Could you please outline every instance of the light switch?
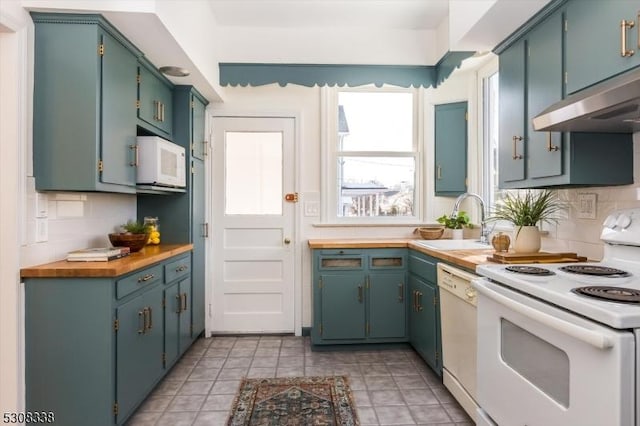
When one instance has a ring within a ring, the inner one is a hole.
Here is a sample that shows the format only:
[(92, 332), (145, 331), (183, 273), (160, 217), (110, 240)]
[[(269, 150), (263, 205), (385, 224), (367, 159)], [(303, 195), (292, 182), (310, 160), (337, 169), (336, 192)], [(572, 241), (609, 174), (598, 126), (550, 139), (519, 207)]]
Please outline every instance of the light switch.
[(319, 202), (315, 201), (308, 201), (304, 202), (304, 214), (306, 217), (310, 217), (319, 216)]
[(36, 230), (35, 231), (35, 242), (44, 242), (48, 241), (48, 218), (36, 218), (35, 221)]
[(578, 195), (577, 217), (581, 219), (596, 219), (597, 214), (597, 210), (596, 205), (597, 198), (595, 193), (583, 193)]
[(35, 192), (35, 218), (48, 218), (48, 202), (49, 202), (47, 194), (43, 193)]

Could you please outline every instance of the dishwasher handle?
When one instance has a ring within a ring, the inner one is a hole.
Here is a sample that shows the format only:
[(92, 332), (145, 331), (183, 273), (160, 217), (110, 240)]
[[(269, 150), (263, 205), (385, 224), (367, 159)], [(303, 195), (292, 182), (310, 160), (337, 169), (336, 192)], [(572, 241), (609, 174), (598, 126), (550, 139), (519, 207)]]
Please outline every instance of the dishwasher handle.
[(571, 336), (581, 341), (589, 344), (599, 349), (607, 349), (613, 347), (614, 343), (607, 337), (597, 332), (566, 321), (555, 317), (525, 305), (509, 298), (483, 285), (483, 280), (479, 279), (474, 282), (474, 286), (479, 293), (510, 309), (544, 325)]

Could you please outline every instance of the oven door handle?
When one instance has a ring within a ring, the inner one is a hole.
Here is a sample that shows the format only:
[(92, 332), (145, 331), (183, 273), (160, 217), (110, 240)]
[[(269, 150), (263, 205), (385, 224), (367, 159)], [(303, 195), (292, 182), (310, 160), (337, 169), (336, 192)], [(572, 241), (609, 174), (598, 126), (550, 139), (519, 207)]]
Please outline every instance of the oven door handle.
[(496, 292), (479, 283), (475, 287), (481, 294), (492, 299), (496, 302), (505, 306), (514, 311), (542, 324), (566, 334), (591, 345), (599, 349), (607, 349), (613, 347), (614, 344), (611, 339), (595, 331), (579, 326), (537, 310), (522, 304)]

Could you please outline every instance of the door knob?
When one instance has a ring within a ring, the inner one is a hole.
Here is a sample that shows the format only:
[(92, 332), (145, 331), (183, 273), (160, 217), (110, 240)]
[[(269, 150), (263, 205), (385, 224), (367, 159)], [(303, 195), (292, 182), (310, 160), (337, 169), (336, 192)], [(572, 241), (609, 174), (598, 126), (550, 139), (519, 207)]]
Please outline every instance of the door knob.
[(287, 245), (291, 243), (291, 240), (289, 238), (285, 238), (284, 240), (284, 244), (288, 244)]

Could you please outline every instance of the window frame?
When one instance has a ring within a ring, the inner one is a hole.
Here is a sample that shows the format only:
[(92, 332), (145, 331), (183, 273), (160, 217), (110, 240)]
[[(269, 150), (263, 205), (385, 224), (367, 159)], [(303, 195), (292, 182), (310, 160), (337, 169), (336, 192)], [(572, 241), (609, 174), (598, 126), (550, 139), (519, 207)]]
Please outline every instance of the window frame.
[[(423, 120), (422, 113), (423, 93), (421, 89), (390, 86), (377, 87), (373, 85), (354, 87), (331, 87), (325, 86), (321, 88), (321, 203), (321, 224), (330, 224), (361, 226), (386, 224), (402, 226), (411, 225), (422, 222), (423, 209), (424, 169), (423, 149), (424, 139), (422, 134)], [(366, 216), (344, 217), (338, 216), (338, 202), (339, 192), (336, 184), (337, 180), (337, 169), (338, 157), (366, 157), (379, 158), (384, 157), (413, 158), (415, 170), (414, 175), (414, 185), (413, 216)], [(411, 93), (413, 98), (413, 110), (412, 151), (338, 151), (338, 102), (339, 92), (374, 92)]]

